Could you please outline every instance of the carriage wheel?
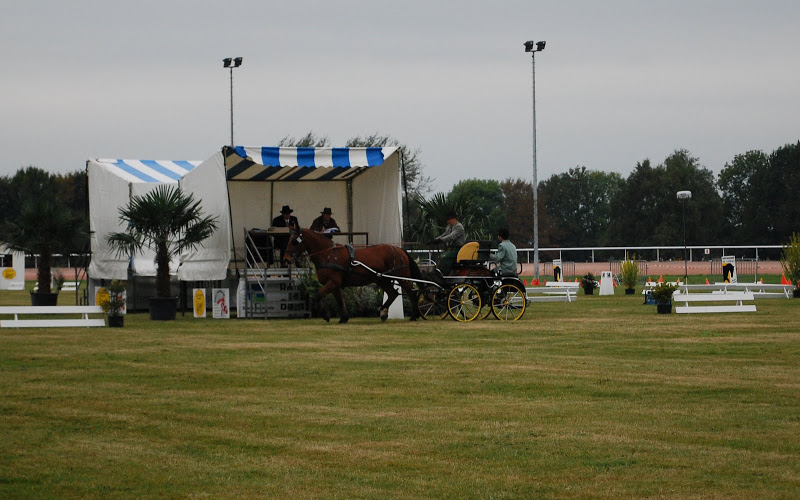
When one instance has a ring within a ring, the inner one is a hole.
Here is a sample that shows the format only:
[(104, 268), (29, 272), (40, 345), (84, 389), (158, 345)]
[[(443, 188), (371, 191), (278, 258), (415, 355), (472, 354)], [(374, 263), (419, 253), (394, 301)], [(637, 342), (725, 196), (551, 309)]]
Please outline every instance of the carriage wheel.
[(443, 319), (448, 313), (446, 302), (446, 292), (440, 288), (431, 285), (421, 288), (416, 306), (419, 314), (423, 319)]
[(447, 307), (451, 316), (458, 321), (465, 322), (471, 321), (478, 317), (481, 311), (481, 297), (479, 292), (474, 286), (467, 284), (457, 285), (450, 291), (447, 302)]
[(511, 284), (504, 284), (497, 289), (492, 296), (491, 307), (494, 316), (499, 320), (517, 321), (524, 314), (526, 307), (527, 301), (525, 292), (515, 285)]

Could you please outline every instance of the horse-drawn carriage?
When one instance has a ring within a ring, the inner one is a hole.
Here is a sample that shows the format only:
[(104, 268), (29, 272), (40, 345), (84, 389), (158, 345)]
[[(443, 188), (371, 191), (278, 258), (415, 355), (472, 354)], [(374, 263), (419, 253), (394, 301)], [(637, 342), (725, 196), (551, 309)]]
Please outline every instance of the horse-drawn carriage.
[(465, 244), (458, 252), (455, 263), (448, 275), (444, 276), (435, 265), (428, 265), (423, 274), (424, 281), (418, 283), (419, 293), (417, 304), (417, 311), (421, 317), (427, 319), (451, 317), (459, 321), (471, 321), (477, 318), (483, 319), (492, 314), (499, 320), (517, 320), (523, 315), (527, 306), (527, 299), (524, 285), (518, 277), (499, 276), (490, 268), (492, 264), (489, 258), (489, 242), (472, 241)]
[(498, 320), (517, 320), (524, 314), (527, 304), (524, 284), (516, 277), (503, 277), (490, 270), (487, 247), (482, 249), (479, 242), (469, 242), (460, 249), (451, 272), (444, 276), (434, 264), (423, 272), (406, 251), (394, 246), (385, 244), (356, 249), (350, 246), (338, 245), (322, 235), (306, 229), (292, 232), (284, 258), (293, 261), (299, 254), (306, 253), (315, 266), (318, 279), (323, 285), (315, 299), (318, 303), (325, 294), (333, 293), (341, 309), (340, 322), (345, 323), (350, 318), (340, 289), (349, 286), (360, 286), (375, 283), (385, 291), (387, 299), (381, 307), (381, 317), (384, 321), (388, 316), (388, 308), (398, 295), (394, 285), (398, 285), (412, 297), (416, 306), (410, 319), (422, 318), (427, 319), (451, 317), (459, 321), (470, 321), (493, 314)]

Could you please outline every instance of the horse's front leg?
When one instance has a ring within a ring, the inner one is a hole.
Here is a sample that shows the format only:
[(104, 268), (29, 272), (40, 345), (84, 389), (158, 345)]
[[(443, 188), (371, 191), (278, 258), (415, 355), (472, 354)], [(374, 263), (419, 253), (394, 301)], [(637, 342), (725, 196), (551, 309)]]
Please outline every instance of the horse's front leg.
[(382, 321), (386, 321), (388, 317), (388, 312), (389, 308), (394, 301), (398, 295), (398, 293), (393, 285), (393, 283), (388, 281), (382, 281), (378, 283), (381, 289), (386, 293), (387, 297), (386, 301), (382, 305), (380, 311), (380, 317)]
[(340, 309), (340, 318), (339, 323), (343, 324), (348, 322), (349, 318), (349, 315), (341, 288), (336, 287), (333, 291), (333, 293), (339, 305)]
[(330, 319), (330, 315), (327, 310), (323, 310), (321, 306), (322, 300), (327, 293), (335, 292), (337, 300), (340, 298), (340, 294), (338, 286), (332, 281), (327, 281), (323, 286), (317, 293), (314, 300), (315, 304), (315, 310), (322, 311), (322, 318), (328, 323)]

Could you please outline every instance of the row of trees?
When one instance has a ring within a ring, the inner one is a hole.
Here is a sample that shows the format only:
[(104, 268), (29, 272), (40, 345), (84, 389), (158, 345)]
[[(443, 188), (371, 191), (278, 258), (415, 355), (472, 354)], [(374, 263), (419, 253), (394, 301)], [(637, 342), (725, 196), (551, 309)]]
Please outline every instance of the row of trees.
[[(675, 198), (677, 191), (690, 190), (693, 197), (685, 203), (687, 244), (784, 244), (800, 227), (800, 147), (799, 142), (780, 147), (770, 154), (754, 150), (735, 156), (716, 177), (686, 150), (677, 150), (657, 166), (645, 159), (625, 178), (618, 174), (591, 170), (580, 166), (542, 181), (539, 187), (539, 242), (542, 247), (650, 246), (679, 245), (683, 242), (683, 204)], [(404, 200), (406, 241), (426, 242), (442, 232), (446, 212), (456, 209), (471, 239), (494, 239), (498, 228), (508, 227), (517, 246), (530, 246), (533, 236), (532, 184), (524, 179), (491, 180), (469, 179), (460, 181), (447, 193), (430, 193), (431, 179), (424, 175), (420, 149), (411, 149), (388, 135), (356, 136), (346, 142), (347, 147), (375, 147), (396, 146), (401, 149), (405, 166), (404, 182), (408, 195)], [(45, 194), (74, 213), (85, 214), (87, 192), (86, 173), (81, 171), (65, 175), (54, 175), (34, 167), (28, 167), (9, 177), (0, 177), (0, 223), (18, 218), (25, 201)], [(329, 138), (310, 132), (299, 139), (284, 137), (278, 146), (295, 147), (330, 146)]]
[[(737, 156), (724, 167), (717, 178), (686, 150), (678, 150), (654, 167), (648, 159), (640, 162), (628, 177), (576, 167), (541, 182), (539, 188), (539, 242), (542, 247), (641, 246), (679, 245), (683, 243), (683, 204), (676, 196), (677, 191), (690, 190), (693, 197), (685, 203), (687, 244), (747, 245), (752, 244), (784, 244), (800, 227), (800, 142), (780, 147), (768, 155), (760, 151), (751, 151)], [(503, 181), (471, 179), (459, 182), (449, 193), (436, 193), (429, 199), (418, 200), (424, 216), (439, 221), (441, 212), (453, 207), (459, 211), (470, 237), (477, 239), (492, 238), (499, 226), (506, 224), (518, 246), (531, 244), (533, 234), (532, 183), (519, 178)], [(423, 219), (412, 225), (412, 237), (420, 242), (427, 239), (442, 226)]]

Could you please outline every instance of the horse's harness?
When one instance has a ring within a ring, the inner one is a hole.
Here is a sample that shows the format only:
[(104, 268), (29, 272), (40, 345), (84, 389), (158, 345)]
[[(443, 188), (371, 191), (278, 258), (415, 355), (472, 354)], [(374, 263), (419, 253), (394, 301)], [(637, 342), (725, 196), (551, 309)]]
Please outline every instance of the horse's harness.
[[(378, 277), (382, 277), (383, 274), (391, 274), (401, 269), (408, 268), (409, 264), (402, 264), (398, 265), (398, 259), (396, 249), (391, 246), (392, 254), (392, 268), (383, 272), (378, 272), (370, 268), (356, 259), (356, 252), (354, 247), (349, 243), (342, 245), (334, 243), (328, 251), (325, 261), (316, 266), (318, 269), (323, 268), (332, 269), (346, 273), (353, 272), (359, 273), (360, 269), (356, 271), (356, 268), (363, 267)], [(347, 252), (347, 260), (341, 259), (337, 250), (341, 248), (346, 248)], [(323, 251), (314, 252), (315, 254), (325, 252)]]

